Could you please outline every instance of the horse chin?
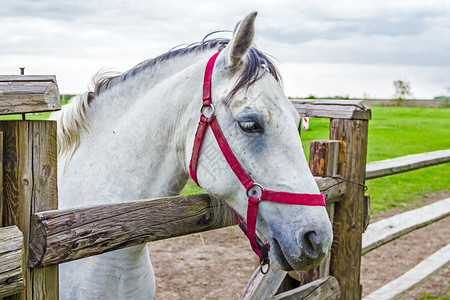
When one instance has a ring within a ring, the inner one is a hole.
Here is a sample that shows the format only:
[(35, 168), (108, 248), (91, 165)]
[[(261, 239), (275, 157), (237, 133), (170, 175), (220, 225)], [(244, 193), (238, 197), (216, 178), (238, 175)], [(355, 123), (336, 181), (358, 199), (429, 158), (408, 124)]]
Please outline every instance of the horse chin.
[(277, 240), (273, 239), (271, 244), (270, 251), (270, 257), (273, 262), (281, 269), (285, 271), (290, 271), (294, 270), (294, 269), (288, 261), (285, 256)]
[(271, 247), (270, 252), (270, 257), (271, 261), (275, 264), (281, 269), (285, 271), (300, 270), (308, 270), (313, 268), (319, 265), (325, 257), (327, 253), (322, 253), (313, 257), (309, 256), (303, 251), (299, 257), (295, 258), (287, 257), (283, 251), (277, 239), (273, 238), (270, 244)]

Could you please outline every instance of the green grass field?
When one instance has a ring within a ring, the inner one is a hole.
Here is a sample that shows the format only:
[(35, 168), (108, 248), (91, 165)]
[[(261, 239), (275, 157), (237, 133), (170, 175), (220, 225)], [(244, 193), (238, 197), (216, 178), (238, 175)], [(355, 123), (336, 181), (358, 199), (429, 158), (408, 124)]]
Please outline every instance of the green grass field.
[[(369, 123), (368, 156), (368, 162), (387, 159), (405, 155), (432, 151), (450, 148), (450, 108), (387, 107), (374, 106), (372, 110), (372, 119)], [(394, 207), (401, 207), (413, 203), (417, 198), (433, 192), (450, 188), (450, 163), (440, 165), (367, 181), (368, 190), (366, 191), (371, 197), (371, 206), (372, 212), (388, 209)], [(309, 145), (311, 140), (328, 139), (329, 135), (329, 119), (312, 118), (310, 122), (310, 130), (302, 132), (302, 141), (306, 156), (309, 157)], [(183, 194), (199, 193), (202, 191), (191, 180), (183, 191)]]
[[(450, 148), (450, 108), (387, 107), (380, 107), (374, 106), (372, 110), (372, 119), (369, 123), (368, 158), (368, 162), (412, 154)], [(433, 192), (450, 188), (450, 163), (449, 163), (390, 176), (366, 181), (368, 188), (367, 192), (371, 197), (371, 204), (372, 212), (388, 209), (394, 207), (401, 207), (413, 203), (417, 198)], [(310, 140), (327, 139), (329, 134), (329, 119), (323, 119), (315, 118), (310, 120), (310, 130), (302, 132), (302, 140), (305, 153), (308, 159)], [(202, 193), (203, 192), (191, 179), (182, 192), (184, 194)], [(46, 119), (51, 113), (27, 114), (25, 119)], [(1, 116), (0, 119), (22, 119), (21, 115)]]
[[(374, 106), (372, 110), (372, 119), (369, 123), (368, 153), (367, 162), (382, 160), (395, 157), (450, 148), (450, 108), (389, 107)], [(367, 193), (371, 196), (371, 206), (372, 212), (388, 209), (394, 207), (401, 207), (413, 203), (417, 198), (433, 192), (450, 188), (450, 163), (448, 163), (404, 173), (370, 180), (365, 183), (368, 187)], [(327, 139), (329, 132), (329, 119), (310, 119), (310, 126), (311, 130), (302, 132), (302, 140), (304, 149), (309, 149), (310, 140)], [(309, 151), (305, 154), (309, 157)]]

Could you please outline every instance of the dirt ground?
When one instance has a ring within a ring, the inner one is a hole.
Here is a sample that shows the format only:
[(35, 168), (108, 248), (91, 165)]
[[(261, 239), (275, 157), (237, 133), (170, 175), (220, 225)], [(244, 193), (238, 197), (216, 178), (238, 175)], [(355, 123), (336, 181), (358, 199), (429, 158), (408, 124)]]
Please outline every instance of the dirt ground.
[[(241, 293), (247, 282), (257, 266), (258, 258), (252, 251), (246, 238), (237, 226), (226, 228), (188, 236), (150, 243), (149, 247), (155, 272), (157, 289), (155, 299), (159, 300), (166, 299), (239, 299)], [(400, 238), (365, 255), (362, 260), (361, 282), (364, 296), (393, 280), (414, 266), (419, 262), (444, 246), (450, 241), (450, 219), (448, 217), (427, 227), (415, 231)], [(416, 299), (425, 293), (431, 293), (437, 295), (447, 295), (450, 275), (450, 267), (447, 267), (425, 283), (400, 299)], [(450, 190), (427, 196), (420, 200), (416, 206), (426, 205), (435, 201), (450, 197)], [(405, 211), (397, 208), (387, 211), (380, 212), (372, 216), (372, 222)]]

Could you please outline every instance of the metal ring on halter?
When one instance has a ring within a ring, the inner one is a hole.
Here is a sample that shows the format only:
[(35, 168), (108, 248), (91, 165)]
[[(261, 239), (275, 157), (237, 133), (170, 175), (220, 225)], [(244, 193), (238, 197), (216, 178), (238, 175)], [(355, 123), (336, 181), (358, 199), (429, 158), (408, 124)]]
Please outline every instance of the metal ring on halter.
[[(213, 104), (211, 103), (208, 105), (206, 105), (202, 106), (200, 111), (202, 115), (208, 118), (209, 118), (214, 115), (215, 115), (215, 108)], [(211, 114), (208, 116), (207, 117), (204, 113), (204, 108), (210, 108), (211, 110)]]
[(246, 193), (248, 198), (249, 196), (250, 198), (250, 192), (256, 191), (255, 190), (255, 188), (258, 188), (259, 190), (259, 195), (256, 197), (254, 197), (252, 196), (254, 198), (260, 199), (262, 195), (262, 191), (264, 190), (263, 186), (257, 183), (253, 183), (253, 185), (247, 189)]
[[(267, 274), (270, 268), (270, 260), (268, 259), (266, 259), (262, 261), (260, 265), (260, 270), (262, 274)], [(265, 270), (264, 271), (264, 266), (267, 266), (267, 269)]]

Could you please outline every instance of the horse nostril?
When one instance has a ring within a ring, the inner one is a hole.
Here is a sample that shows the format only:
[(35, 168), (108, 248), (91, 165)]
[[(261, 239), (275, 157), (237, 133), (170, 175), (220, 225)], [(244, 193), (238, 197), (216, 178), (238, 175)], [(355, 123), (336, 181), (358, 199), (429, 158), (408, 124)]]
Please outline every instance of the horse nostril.
[(317, 241), (317, 235), (315, 231), (309, 231), (304, 234), (302, 240), (302, 248), (306, 255), (312, 258), (314, 258), (318, 256), (318, 248), (319, 244)]

